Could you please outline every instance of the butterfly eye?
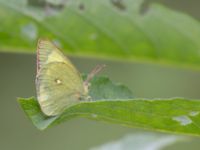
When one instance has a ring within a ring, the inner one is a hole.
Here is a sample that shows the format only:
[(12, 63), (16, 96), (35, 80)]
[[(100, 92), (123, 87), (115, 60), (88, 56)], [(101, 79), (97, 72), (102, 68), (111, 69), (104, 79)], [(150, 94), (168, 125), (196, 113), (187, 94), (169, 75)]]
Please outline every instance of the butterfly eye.
[(58, 85), (62, 83), (63, 82), (59, 79), (55, 79), (56, 84), (58, 84)]

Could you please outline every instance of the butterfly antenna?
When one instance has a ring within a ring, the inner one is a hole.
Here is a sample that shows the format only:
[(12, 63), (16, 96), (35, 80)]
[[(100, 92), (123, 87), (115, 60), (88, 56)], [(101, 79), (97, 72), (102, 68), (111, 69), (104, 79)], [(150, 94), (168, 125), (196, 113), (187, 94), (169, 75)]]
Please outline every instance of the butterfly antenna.
[(91, 78), (92, 80), (94, 76), (98, 73), (105, 67), (107, 66), (104, 64), (102, 65), (98, 65), (88, 74), (87, 78), (84, 82), (84, 85), (88, 87), (89, 85), (90, 80), (91, 82)]

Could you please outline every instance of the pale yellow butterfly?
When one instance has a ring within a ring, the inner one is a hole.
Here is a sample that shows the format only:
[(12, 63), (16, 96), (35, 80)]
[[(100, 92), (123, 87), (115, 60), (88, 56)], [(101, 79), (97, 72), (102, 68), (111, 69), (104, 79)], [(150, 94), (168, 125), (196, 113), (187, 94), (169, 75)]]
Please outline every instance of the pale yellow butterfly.
[(89, 101), (90, 99), (88, 95), (88, 90), (89, 82), (97, 72), (98, 72), (105, 66), (97, 66), (89, 75), (86, 81), (83, 81), (80, 74), (67, 57), (65, 57), (57, 47), (51, 42), (48, 40), (42, 39), (38, 41), (37, 52), (37, 69), (36, 84), (37, 98), (41, 108), (44, 114), (48, 116), (53, 116), (61, 114), (65, 109), (71, 106), (81, 102)]

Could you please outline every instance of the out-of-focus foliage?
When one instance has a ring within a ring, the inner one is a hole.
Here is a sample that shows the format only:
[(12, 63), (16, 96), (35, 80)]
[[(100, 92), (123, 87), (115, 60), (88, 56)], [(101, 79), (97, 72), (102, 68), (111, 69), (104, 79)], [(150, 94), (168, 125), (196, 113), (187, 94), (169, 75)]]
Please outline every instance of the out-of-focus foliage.
[(156, 4), (151, 4), (146, 11), (143, 11), (143, 0), (122, 0), (59, 0), (55, 1), (49, 0), (16, 0), (0, 0), (0, 18), (1, 22), (0, 37), (0, 51), (11, 51), (16, 52), (20, 51), (27, 52), (35, 52), (36, 42), (39, 37), (48, 37), (54, 41), (68, 53), (76, 55), (98, 57), (102, 57), (110, 59), (120, 59), (131, 60), (150, 61), (183, 65), (189, 65), (194, 67), (198, 67), (200, 63), (200, 44), (199, 40), (200, 34), (200, 23), (188, 15), (173, 11), (163, 6)]
[(127, 135), (119, 140), (110, 142), (107, 143), (90, 149), (91, 150), (134, 150), (132, 149), (141, 150), (161, 150), (166, 147), (170, 145), (172, 145), (177, 142), (183, 140), (183, 137), (171, 135), (162, 135), (150, 133), (141, 133), (139, 134), (131, 134)]

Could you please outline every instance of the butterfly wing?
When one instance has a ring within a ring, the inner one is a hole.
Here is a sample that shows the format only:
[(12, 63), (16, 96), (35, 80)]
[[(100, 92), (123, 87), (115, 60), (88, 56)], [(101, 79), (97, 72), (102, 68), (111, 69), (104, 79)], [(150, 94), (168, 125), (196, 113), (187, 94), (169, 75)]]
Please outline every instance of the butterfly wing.
[(68, 59), (50, 42), (46, 40), (40, 40), (38, 44), (38, 53), (37, 57), (38, 61), (37, 69), (38, 71), (36, 79), (37, 97), (39, 103), (43, 112), (47, 115), (49, 116), (53, 116), (57, 115), (61, 113), (68, 107), (80, 102), (80, 99), (82, 95), (84, 95), (85, 90), (84, 92), (83, 82), (81, 77), (79, 73)]
[(63, 62), (67, 64), (72, 67), (72, 69), (76, 70), (75, 68), (67, 57), (64, 56), (61, 52), (53, 43), (48, 40), (44, 39), (40, 39), (38, 42), (37, 49), (37, 72), (45, 65), (43, 64), (47, 64), (53, 62)]

